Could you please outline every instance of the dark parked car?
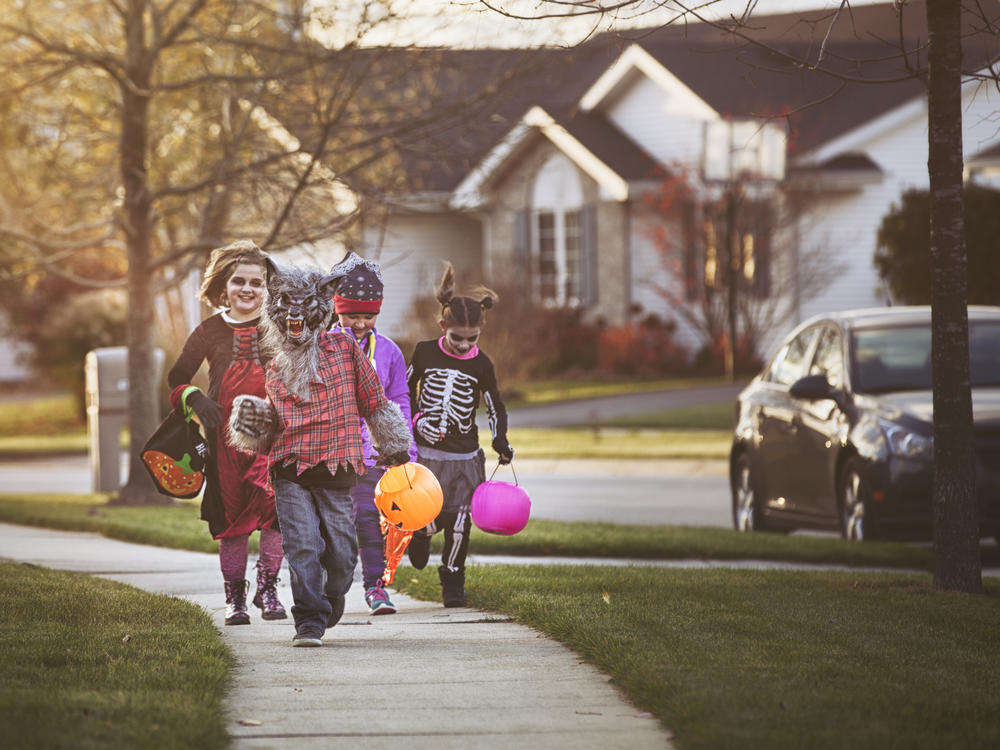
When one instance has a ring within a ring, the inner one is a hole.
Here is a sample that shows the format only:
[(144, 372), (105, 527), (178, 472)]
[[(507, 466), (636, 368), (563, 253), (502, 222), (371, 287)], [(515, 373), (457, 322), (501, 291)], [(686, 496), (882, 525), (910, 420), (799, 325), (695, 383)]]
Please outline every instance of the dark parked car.
[[(785, 531), (802, 528), (837, 530), (846, 538), (859, 540), (877, 538), (930, 539), (933, 452), (930, 308), (900, 307), (849, 311), (812, 318), (793, 330), (761, 373), (739, 394), (737, 421), (730, 458), (733, 521), (735, 529)], [(982, 536), (1000, 535), (1000, 307), (969, 307), (969, 333), (977, 495)]]

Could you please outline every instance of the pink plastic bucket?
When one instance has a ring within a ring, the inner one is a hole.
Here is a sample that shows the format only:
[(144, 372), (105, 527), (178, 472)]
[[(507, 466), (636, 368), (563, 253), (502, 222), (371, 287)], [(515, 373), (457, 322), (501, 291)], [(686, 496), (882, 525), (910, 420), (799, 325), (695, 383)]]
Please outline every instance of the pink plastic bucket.
[(471, 502), (471, 515), (473, 523), (484, 532), (501, 535), (514, 535), (525, 527), (529, 519), (531, 502), (525, 490), (518, 485), (506, 482), (490, 480), (479, 485), (474, 492)]

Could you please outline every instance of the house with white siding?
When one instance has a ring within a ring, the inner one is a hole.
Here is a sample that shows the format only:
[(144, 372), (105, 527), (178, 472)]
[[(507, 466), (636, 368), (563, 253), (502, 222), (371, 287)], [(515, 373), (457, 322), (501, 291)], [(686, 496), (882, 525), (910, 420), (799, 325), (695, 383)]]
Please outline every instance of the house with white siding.
[[(378, 325), (387, 336), (411, 340), (432, 330), (433, 322), (414, 315), (417, 301), (429, 299), (446, 260), (454, 263), (460, 283), (482, 282), (506, 290), (505, 304), (529, 305), (576, 309), (585, 318), (616, 326), (649, 314), (677, 324), (677, 339), (692, 355), (705, 343), (692, 284), (706, 290), (718, 279), (725, 222), (688, 211), (658, 211), (649, 202), (670, 178), (684, 175), (694, 196), (705, 205), (722, 202), (737, 186), (743, 212), (761, 219), (753, 229), (731, 227), (741, 254), (738, 265), (751, 301), (772, 315), (755, 323), (765, 332), (754, 345), (762, 356), (783, 332), (813, 313), (888, 304), (873, 265), (878, 224), (906, 189), (928, 186), (926, 92), (921, 81), (907, 75), (907, 63), (926, 64), (926, 34), (923, 4), (908, 1), (901, 16), (895, 3), (860, 6), (838, 15), (826, 9), (771, 16), (756, 13), (741, 37), (702, 23), (602, 35), (574, 48), (530, 50), (426, 50), (439, 74), (424, 81), (428, 95), (415, 97), (452, 110), (450, 118), (398, 142), (393, 158), (394, 186), (376, 195), (379, 208), (360, 227), (353, 249), (382, 263), (387, 294)], [(996, 87), (969, 80), (962, 91), (965, 162), (969, 179), (1000, 186), (1000, 105)], [(377, 50), (381, 74), (390, 83), (371, 87), (390, 99), (421, 50)], [(970, 27), (963, 41), (966, 69), (978, 70), (1000, 57), (999, 37)], [(343, 245), (318, 243), (301, 251), (313, 263), (333, 265), (343, 253)], [(311, 138), (289, 121), (283, 124), (307, 146)], [(696, 240), (687, 240), (693, 222), (702, 227)], [(671, 257), (662, 239), (682, 249)]]
[[(926, 39), (922, 6), (908, 4), (902, 26), (893, 3), (855, 8), (831, 27), (833, 14), (825, 11), (753, 18), (754, 45), (702, 23), (600, 38), (572, 50), (551, 51), (544, 72), (513, 97), (506, 97), (473, 137), (464, 134), (460, 168), (442, 169), (448, 150), (438, 150), (437, 174), (430, 178), (426, 162), (403, 160), (419, 188), (388, 196), (384, 220), (364, 226), (360, 251), (383, 262), (388, 292), (379, 327), (389, 335), (406, 335), (415, 298), (428, 296), (446, 259), (454, 262), (462, 280), (516, 283), (523, 304), (578, 308), (584, 315), (618, 325), (641, 313), (677, 322), (679, 339), (693, 353), (700, 345), (698, 332), (681, 312), (685, 295), (669, 292), (679, 273), (654, 238), (657, 225), (678, 233), (681, 217), (659, 215), (648, 206), (666, 175), (685, 169), (703, 200), (721, 197), (734, 180), (710, 178), (740, 173), (742, 195), (753, 197), (758, 207), (772, 202), (784, 219), (771, 223), (769, 235), (743, 238), (757, 253), (741, 271), (779, 305), (774, 324), (757, 344), (760, 355), (785, 330), (815, 312), (888, 304), (872, 262), (879, 222), (906, 189), (927, 187), (927, 113), (923, 83), (905, 76), (897, 48), (900, 35), (909, 53), (922, 61)], [(971, 179), (996, 175), (1000, 142), (996, 87), (968, 83), (963, 96), (966, 161)], [(687, 272), (708, 283), (715, 250), (704, 239), (686, 251)], [(983, 63), (1000, 55), (996, 37), (971, 35), (964, 40), (967, 61)], [(796, 212), (783, 211), (788, 195), (798, 195)], [(732, 143), (720, 146), (718, 133), (728, 133)], [(824, 55), (814, 70), (798, 61), (816, 61)]]

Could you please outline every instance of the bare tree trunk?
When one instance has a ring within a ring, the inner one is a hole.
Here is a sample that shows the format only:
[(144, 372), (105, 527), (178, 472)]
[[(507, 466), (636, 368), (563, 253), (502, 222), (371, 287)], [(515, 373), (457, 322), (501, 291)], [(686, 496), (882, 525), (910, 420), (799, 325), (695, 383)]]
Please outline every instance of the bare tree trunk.
[(155, 430), (157, 411), (155, 396), (153, 345), (154, 312), (151, 285), (150, 256), (151, 234), (151, 203), (146, 166), (151, 59), (145, 44), (143, 22), (146, 0), (129, 0), (125, 20), (126, 44), (126, 75), (122, 85), (120, 155), (124, 194), (123, 218), (128, 260), (128, 316), (126, 336), (128, 351), (130, 457), (128, 480), (119, 495), (116, 503), (134, 505), (169, 504), (173, 501), (158, 492), (142, 465), (139, 453), (144, 440)]
[(737, 219), (738, 185), (734, 177), (726, 187), (726, 222), (725, 251), (720, 270), (726, 285), (726, 329), (724, 352), (724, 366), (726, 381), (730, 383), (735, 382), (737, 335), (737, 287), (740, 272), (739, 247), (740, 240), (736, 225)]
[(982, 589), (976, 497), (968, 341), (967, 276), (963, 229), (963, 157), (961, 95), (961, 4), (952, 0), (928, 0), (929, 62), (928, 107), (932, 299), (932, 331), (934, 440), (933, 522), (934, 528), (934, 584), (940, 589), (979, 593)]

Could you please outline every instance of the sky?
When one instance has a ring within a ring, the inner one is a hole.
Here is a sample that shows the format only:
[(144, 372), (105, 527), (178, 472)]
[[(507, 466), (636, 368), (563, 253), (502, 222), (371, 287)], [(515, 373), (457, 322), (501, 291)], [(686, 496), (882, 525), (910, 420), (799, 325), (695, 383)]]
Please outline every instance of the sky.
[[(401, 20), (397, 23), (380, 21), (364, 39), (364, 44), (418, 44), (423, 46), (490, 47), (551, 45), (571, 45), (579, 42), (589, 34), (638, 26), (647, 27), (665, 23), (678, 13), (664, 0), (643, 0), (642, 4), (621, 10), (616, 17), (587, 16), (576, 19), (544, 20), (513, 20), (489, 9), (479, 0), (382, 0), (398, 10)], [(772, 14), (819, 8), (835, 9), (843, 0), (681, 0), (689, 7), (700, 7), (704, 15), (720, 17), (742, 14), (750, 6), (755, 15)], [(337, 29), (356, 29), (358, 17), (351, 11), (340, 10), (324, 29), (317, 28), (314, 35), (326, 42), (336, 44), (344, 41)], [(492, 5), (533, 17), (551, 7), (536, 0), (488, 0)], [(344, 0), (312, 0), (315, 9), (345, 6)], [(858, 6), (886, 0), (851, 0), (851, 5)]]

